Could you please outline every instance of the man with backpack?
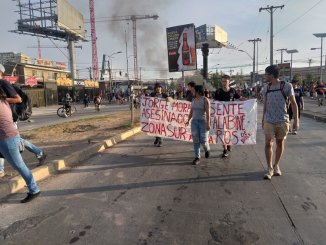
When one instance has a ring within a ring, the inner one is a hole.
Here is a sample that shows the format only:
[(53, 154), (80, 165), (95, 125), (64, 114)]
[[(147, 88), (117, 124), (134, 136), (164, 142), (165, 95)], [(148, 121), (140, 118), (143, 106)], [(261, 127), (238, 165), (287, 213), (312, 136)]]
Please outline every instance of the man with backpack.
[[(293, 88), (290, 83), (279, 80), (279, 68), (275, 65), (270, 65), (265, 70), (265, 77), (268, 83), (264, 88), (262, 93), (264, 97), (264, 105), (262, 123), (265, 135), (265, 154), (268, 167), (268, 172), (264, 175), (264, 179), (271, 180), (272, 176), (281, 176), (282, 174), (279, 166), (281, 157), (285, 147), (285, 143), (284, 142), (289, 131), (290, 123), (289, 125), (288, 102), (290, 101), (293, 114), (294, 123), (293, 124), (293, 130), (298, 130), (299, 127), (298, 110)], [(274, 165), (272, 164), (273, 148), (273, 141), (275, 137), (276, 145), (275, 160)]]
[[(220, 88), (215, 91), (214, 100), (219, 101), (233, 101), (236, 99), (240, 99), (241, 96), (237, 93), (235, 89), (230, 87), (230, 76), (228, 75), (223, 75), (222, 78), (222, 88)], [(229, 145), (223, 145), (223, 152), (222, 157), (225, 158), (229, 156), (229, 152), (231, 151), (231, 146)]]

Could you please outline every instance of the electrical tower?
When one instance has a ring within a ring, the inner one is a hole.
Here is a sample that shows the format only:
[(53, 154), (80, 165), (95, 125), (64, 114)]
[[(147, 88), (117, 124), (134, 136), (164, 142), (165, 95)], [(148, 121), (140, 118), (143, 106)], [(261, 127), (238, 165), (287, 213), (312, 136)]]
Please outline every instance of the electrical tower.
[(137, 43), (136, 22), (137, 20), (146, 19), (152, 19), (157, 20), (159, 16), (157, 15), (132, 15), (128, 16), (118, 16), (113, 18), (109, 18), (108, 21), (124, 21), (124, 20), (128, 21), (132, 21), (133, 27), (133, 44), (134, 62), (134, 80), (138, 81), (138, 62), (137, 47)]
[(95, 15), (94, 4), (94, 0), (89, 0), (90, 17), (91, 33), (92, 52), (92, 61), (93, 79), (98, 82), (99, 76), (98, 57), (97, 54), (97, 40), (95, 24)]

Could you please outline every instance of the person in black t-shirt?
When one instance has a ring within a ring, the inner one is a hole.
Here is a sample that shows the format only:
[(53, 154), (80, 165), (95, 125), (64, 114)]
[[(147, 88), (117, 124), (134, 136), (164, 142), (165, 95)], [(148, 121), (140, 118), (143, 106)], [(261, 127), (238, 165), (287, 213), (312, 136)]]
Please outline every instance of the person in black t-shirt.
[[(235, 89), (230, 87), (230, 76), (226, 75), (223, 75), (222, 78), (222, 88), (217, 89), (214, 95), (214, 100), (221, 101), (233, 101), (236, 99), (240, 99), (240, 95), (237, 93)], [(223, 158), (228, 157), (229, 153), (227, 153), (231, 151), (231, 146), (229, 145), (223, 145), (223, 152), (222, 156)]]
[(193, 100), (195, 92), (194, 88), (196, 84), (194, 81), (192, 81), (188, 83), (187, 86), (186, 96), (186, 100), (190, 102)]
[[(156, 97), (166, 99), (168, 102), (170, 98), (166, 93), (162, 92), (163, 89), (161, 84), (156, 83), (154, 89), (154, 90), (150, 95), (150, 97)], [(161, 147), (163, 142), (162, 137), (155, 137), (154, 145), (158, 147)]]

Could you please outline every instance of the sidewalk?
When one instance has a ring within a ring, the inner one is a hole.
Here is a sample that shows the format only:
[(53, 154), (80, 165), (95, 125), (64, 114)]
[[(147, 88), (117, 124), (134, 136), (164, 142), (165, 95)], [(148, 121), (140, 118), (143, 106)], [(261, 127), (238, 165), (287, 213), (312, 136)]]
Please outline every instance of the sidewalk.
[(301, 111), (301, 115), (307, 117), (314, 119), (318, 121), (326, 122), (326, 98), (322, 106), (318, 106), (317, 101), (316, 99), (312, 99), (309, 97), (304, 97), (304, 111)]

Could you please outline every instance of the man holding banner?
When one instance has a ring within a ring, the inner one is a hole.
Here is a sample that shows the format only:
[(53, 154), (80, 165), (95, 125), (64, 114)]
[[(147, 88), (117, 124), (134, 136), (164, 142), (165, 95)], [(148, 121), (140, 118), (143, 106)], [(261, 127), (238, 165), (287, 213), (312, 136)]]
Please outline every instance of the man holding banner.
[[(235, 89), (230, 87), (230, 76), (228, 75), (223, 75), (222, 78), (222, 88), (217, 89), (214, 96), (214, 100), (219, 101), (233, 101), (236, 99), (240, 99), (240, 95), (237, 93)], [(223, 152), (222, 157), (224, 158), (229, 156), (229, 152), (231, 151), (231, 146), (229, 145), (223, 145)]]
[[(161, 84), (157, 83), (156, 82), (154, 89), (154, 93), (153, 91), (150, 95), (150, 97), (155, 97), (160, 98), (167, 99), (168, 102), (169, 99), (167, 94), (162, 92), (162, 88)], [(160, 147), (161, 147), (162, 143), (162, 137), (156, 137), (154, 143), (155, 146)]]
[[(289, 130), (289, 116), (287, 112), (288, 104), (288, 98), (290, 101), (294, 120), (293, 129), (297, 130), (299, 126), (298, 109), (296, 102), (292, 85), (290, 83), (279, 80), (279, 68), (275, 65), (270, 65), (265, 70), (265, 77), (268, 83), (263, 89), (264, 101), (264, 106), (262, 124), (265, 135), (265, 154), (268, 167), (268, 172), (264, 175), (264, 179), (271, 180), (272, 176), (281, 176), (282, 174), (279, 165), (281, 157), (285, 147), (284, 142)], [(275, 162), (272, 166), (273, 144), (273, 139), (275, 136), (276, 142)]]

